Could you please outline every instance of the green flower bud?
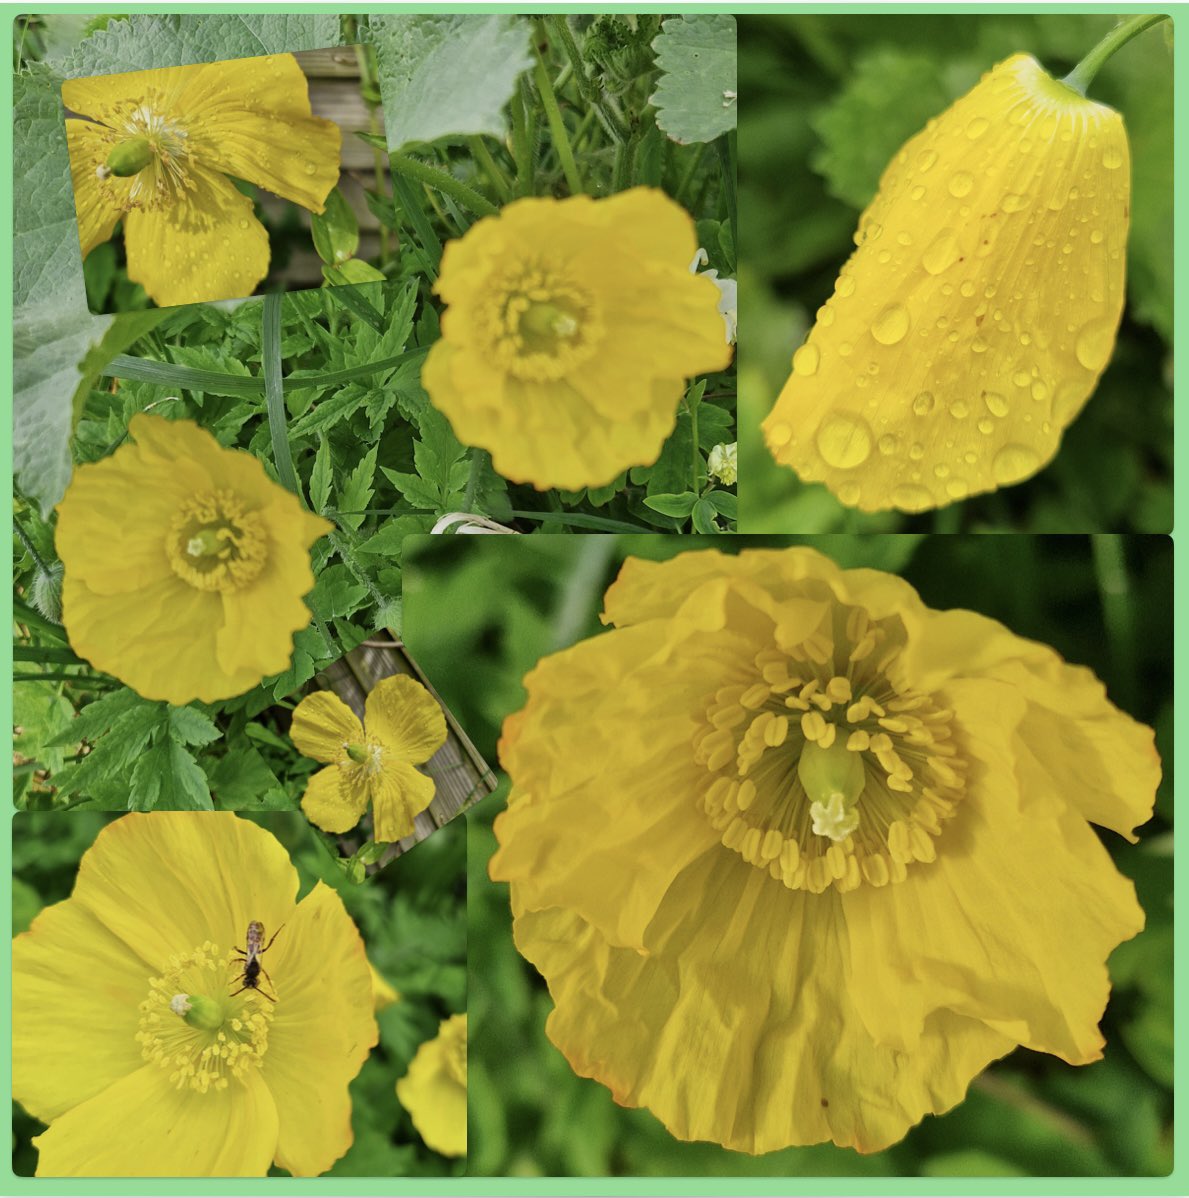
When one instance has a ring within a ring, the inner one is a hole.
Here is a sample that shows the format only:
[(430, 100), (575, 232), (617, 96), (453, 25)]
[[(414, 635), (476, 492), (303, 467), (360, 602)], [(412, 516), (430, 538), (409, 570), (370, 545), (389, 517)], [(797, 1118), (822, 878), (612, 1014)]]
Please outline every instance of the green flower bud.
[(113, 174), (119, 177), (130, 177), (138, 173), (151, 163), (154, 156), (148, 138), (139, 134), (118, 144), (111, 151), (106, 162), (107, 169)]
[(217, 1001), (201, 995), (176, 994), (169, 1002), (170, 1010), (191, 1026), (205, 1031), (217, 1031), (224, 1024), (224, 1010), (222, 1004)]

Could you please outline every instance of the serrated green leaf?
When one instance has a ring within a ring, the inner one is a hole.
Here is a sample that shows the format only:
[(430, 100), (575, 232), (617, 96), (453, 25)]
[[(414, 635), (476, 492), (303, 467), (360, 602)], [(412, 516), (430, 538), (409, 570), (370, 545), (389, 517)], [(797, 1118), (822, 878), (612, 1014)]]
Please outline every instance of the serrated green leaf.
[(651, 101), (657, 108), (657, 123), (673, 141), (683, 144), (711, 141), (737, 126), (736, 22), (734, 17), (726, 14), (708, 14), (670, 18), (663, 23), (662, 32), (653, 43), (657, 64), (663, 73)]
[(151, 747), (139, 757), (132, 773), (128, 809), (136, 811), (165, 810), (212, 810), (213, 804), (206, 776), (190, 753), (174, 739), (167, 737)]
[(358, 529), (364, 518), (361, 513), (366, 509), (374, 492), (374, 476), (378, 448), (378, 444), (371, 447), (345, 481), (337, 498), (336, 507), (339, 523), (351, 529)]
[(261, 754), (253, 747), (233, 750), (212, 763), (203, 761), (212, 794), (222, 809), (258, 809), (266, 805), (266, 796), (278, 787), (278, 779)]
[(308, 597), (307, 601), (316, 614), (325, 621), (350, 615), (362, 605), (368, 594), (367, 587), (357, 582), (346, 565), (339, 563), (323, 570), (319, 575), (314, 589)]
[(66, 728), (48, 741), (48, 745), (74, 745), (84, 741), (93, 741), (108, 732), (121, 717), (140, 708), (145, 712), (146, 722), (159, 723), (162, 705), (142, 698), (131, 689), (123, 688), (103, 696), (88, 704)]
[(663, 494), (648, 495), (644, 500), (645, 505), (652, 509), (665, 515), (680, 519), (685, 519), (689, 517), (699, 497), (693, 492), (687, 491), (680, 494)]
[(168, 711), (168, 728), (170, 737), (182, 745), (204, 746), (220, 738), (220, 731), (213, 721), (203, 713), (192, 707), (170, 707)]
[(368, 34), (376, 47), (388, 147), (395, 152), (410, 142), (428, 142), (447, 135), (490, 134), (503, 140), (508, 131), (504, 110), (513, 93), (518, 75), (532, 65), (529, 22), (517, 15), (374, 15), (368, 18)]
[(415, 507), (438, 512), (441, 504), (441, 495), (438, 488), (427, 482), (417, 475), (382, 468), (384, 474), (410, 504)]

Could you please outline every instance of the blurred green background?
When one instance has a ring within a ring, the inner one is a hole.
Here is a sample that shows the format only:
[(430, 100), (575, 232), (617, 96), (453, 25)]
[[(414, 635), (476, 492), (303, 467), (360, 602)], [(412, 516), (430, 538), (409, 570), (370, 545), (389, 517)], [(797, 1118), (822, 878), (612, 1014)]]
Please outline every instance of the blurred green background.
[(792, 471), (774, 464), (758, 429), (788, 376), (791, 358), (851, 252), (860, 211), (875, 193), (880, 173), (901, 144), (976, 83), (982, 73), (1014, 52), (1029, 52), (1060, 78), (1116, 23), (1112, 15), (963, 14), (914, 16), (780, 15), (738, 17), (741, 108), (739, 133), (740, 291), (744, 298), (740, 334), (739, 443), (742, 526), (749, 531), (965, 531), (996, 529), (1045, 532), (1170, 531), (1172, 527), (1173, 86), (1170, 21), (1157, 26), (1117, 53), (1093, 80), (1090, 96), (1123, 112), (1131, 144), (1133, 196), (1128, 262), (1128, 302), (1113, 359), (1085, 409), (1065, 434), (1059, 455), (1045, 470), (1027, 482), (916, 517), (892, 512), (867, 515), (842, 507), (821, 484), (803, 485)]
[(1168, 1174), (1172, 1163), (1172, 545), (1166, 537), (837, 536), (769, 537), (421, 537), (406, 541), (405, 606), (407, 646), (482, 751), (494, 764), (500, 723), (523, 703), (522, 676), (540, 657), (598, 632), (602, 595), (627, 554), (663, 559), (709, 544), (729, 552), (751, 545), (813, 544), (845, 566), (871, 566), (904, 575), (933, 608), (971, 607), (1095, 670), (1115, 703), (1154, 727), (1166, 770), (1155, 815), (1134, 847), (1110, 832), (1102, 834), (1121, 869), (1136, 881), (1149, 926), (1111, 957), (1114, 993), (1104, 1021), (1105, 1058), (1089, 1067), (1071, 1068), (1054, 1057), (1018, 1050), (974, 1081), (966, 1101), (946, 1116), (926, 1119), (899, 1144), (871, 1157), (826, 1145), (750, 1157), (711, 1145), (679, 1143), (647, 1111), (618, 1108), (602, 1085), (576, 1076), (543, 1034), (550, 1001), (540, 975), (513, 950), (507, 887), (489, 882), (485, 866), (495, 846), (490, 824), (504, 803), (507, 785), (469, 812), (470, 1172), (481, 1174), (541, 1175), (996, 1176)]
[[(402, 997), (376, 1014), (381, 1038), (351, 1086), (354, 1144), (329, 1172), (328, 1176), (453, 1176), (465, 1173), (465, 1162), (440, 1156), (424, 1144), (396, 1097), (395, 1087), (421, 1044), (436, 1037), (441, 1020), (466, 1008), (466, 838), (461, 819), (449, 824), (361, 884), (350, 883), (301, 813), (277, 812), (246, 817), (271, 831), (288, 851), (300, 878), (302, 897), (320, 880), (336, 890), (359, 928), (371, 963)], [(42, 907), (70, 896), (80, 858), (104, 826), (119, 816), (91, 811), (69, 812), (18, 812), (13, 819), (13, 935), (25, 930)], [(37, 1154), (29, 1141), (45, 1127), (13, 1103), (13, 1172), (27, 1177), (35, 1171)], [(273, 1175), (288, 1176), (274, 1167)]]

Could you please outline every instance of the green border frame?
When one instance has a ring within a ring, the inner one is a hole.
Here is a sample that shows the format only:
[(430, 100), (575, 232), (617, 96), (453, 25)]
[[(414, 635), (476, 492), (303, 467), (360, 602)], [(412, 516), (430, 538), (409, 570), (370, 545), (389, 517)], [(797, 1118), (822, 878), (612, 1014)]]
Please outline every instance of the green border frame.
[[(4, 1193), (14, 1195), (439, 1195), (782, 1195), (793, 1190), (822, 1195), (1184, 1195), (1189, 1193), (1189, 1130), (1174, 1121), (1174, 1171), (1166, 1177), (930, 1178), (901, 1177), (874, 1179), (808, 1177), (542, 1178), (472, 1177), (444, 1180), (426, 1178), (224, 1179), (32, 1179), (13, 1175), (9, 1159), (0, 1171)], [(593, 0), (589, 3), (375, 3), (364, 0), (360, 4), (295, 3), (289, 11), (313, 14), (337, 14), (345, 11), (427, 13), (645, 12), (700, 11), (740, 15), (845, 13), (860, 16), (907, 14), (1048, 14), (1097, 9), (1114, 14), (1166, 13), (1176, 22), (1189, 15), (1189, 2), (1166, 5), (1089, 2), (1080, 4), (840, 3), (835, 4), (683, 2), (664, 4)], [(1189, 318), (1175, 299), (1186, 292), (1189, 273), (1189, 203), (1182, 202), (1174, 216), (1174, 342), (1189, 345)], [(246, 3), (131, 3), (113, 5), (53, 3), (55, 13), (243, 13)], [(0, 1074), (11, 1097), (11, 984), (7, 979), (0, 990)], [(1184, 899), (1176, 897), (1174, 982), (1178, 991), (1185, 989), (1189, 928)], [(1183, 1002), (1175, 1015), (1175, 1089), (1189, 1093), (1189, 1057), (1184, 1048), (1189, 1002)], [(1189, 195), (1189, 160), (1186, 156), (1189, 109), (1182, 105), (1187, 117), (1174, 125), (1174, 187), (1183, 196)], [(3, 388), (0, 445), (12, 473), (12, 389), (10, 380)], [(1189, 669), (1189, 655), (1176, 624), (1189, 625), (1188, 615), (1174, 623), (1174, 688), (1181, 688)], [(1189, 576), (1174, 547), (1174, 610), (1189, 612)], [(1174, 87), (1179, 95), (1189, 95), (1188, 50), (1174, 49)], [(1174, 481), (1189, 465), (1185, 451), (1185, 431), (1174, 424)], [(1174, 391), (1189, 396), (1189, 349), (1175, 367)], [(1189, 869), (1184, 854), (1176, 854), (1173, 880), (1178, 897), (1187, 891)], [(0, 160), (11, 163), (12, 127), (7, 115), (0, 126)], [(13, 210), (12, 175), (5, 171), (0, 188), (10, 230)], [(12, 238), (0, 238), (0, 276), (11, 278)], [(12, 341), (7, 335), (0, 350), (0, 370), (7, 381), (12, 379)], [(11, 291), (0, 285), (0, 325), (11, 329)], [(11, 886), (0, 886), (0, 928), (11, 921)], [(1176, 743), (1189, 745), (1189, 713), (1175, 715)], [(7, 113), (12, 108), (12, 74), (0, 71), (0, 93)], [(0, 839), (0, 859), (7, 874), (11, 871), (11, 825)], [(6, 23), (39, 6), (2, 3), (0, 9)], [(1189, 512), (1183, 489), (1174, 492), (1174, 528)], [(0, 687), (0, 709), (11, 719), (12, 691)], [(4, 978), (11, 979), (11, 948), (7, 938), (3, 956)], [(3, 637), (0, 652), (11, 675), (11, 641)], [(281, 4), (250, 4), (252, 8), (273, 13), (287, 11)], [(6, 804), (9, 824), (14, 813), (10, 793)]]

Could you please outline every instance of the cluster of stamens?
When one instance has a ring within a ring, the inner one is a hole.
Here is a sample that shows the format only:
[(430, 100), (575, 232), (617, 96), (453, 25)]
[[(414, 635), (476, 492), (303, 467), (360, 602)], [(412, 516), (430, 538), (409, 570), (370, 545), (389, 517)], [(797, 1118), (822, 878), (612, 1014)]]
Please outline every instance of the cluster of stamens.
[(371, 780), (383, 771), (383, 750), (382, 745), (369, 741), (365, 743), (342, 743), (344, 757), (339, 763), (344, 785), (351, 789), (356, 790), (366, 787)]
[(151, 91), (143, 100), (125, 100), (113, 104), (99, 116), (98, 123), (103, 127), (109, 152), (107, 158), (96, 163), (95, 174), (108, 202), (126, 212), (137, 208), (152, 210), (174, 204), (183, 193), (196, 189), (189, 167), (192, 152), (188, 130), (163, 114), (163, 97)]
[(489, 285), (493, 297), (480, 318), (496, 364), (514, 376), (534, 383), (563, 377), (592, 352), (601, 324), (592, 300), (539, 264), (529, 263)]
[(788, 649), (766, 648), (755, 657), (750, 677), (718, 690), (707, 705), (704, 724), (695, 737), (695, 757), (713, 775), (701, 803), (724, 845), (790, 888), (820, 893), (830, 886), (849, 892), (865, 882), (878, 887), (905, 879), (910, 864), (935, 860), (935, 839), (964, 793), (966, 762), (956, 742), (952, 711), (934, 696), (914, 689), (905, 679), (902, 659), (903, 631), (897, 621), (872, 621), (864, 609), (829, 603), (822, 622), (811, 636)]
[[(148, 996), (139, 1006), (140, 1015), (136, 1037), (144, 1059), (168, 1071), (170, 1082), (178, 1089), (188, 1088), (200, 1092), (225, 1089), (231, 1079), (241, 1079), (250, 1071), (258, 1068), (266, 1053), (273, 1005), (250, 987), (235, 995), (242, 958), (223, 952), (209, 941), (193, 951), (171, 957), (163, 975), (150, 979)], [(201, 1027), (186, 1018), (190, 1010), (199, 1003), (207, 1017)]]
[(200, 590), (231, 592), (250, 583), (261, 573), (267, 559), (267, 532), (259, 514), (245, 510), (241, 501), (231, 491), (222, 490), (198, 495), (183, 504), (175, 514), (167, 541), (167, 554), (176, 575)]

